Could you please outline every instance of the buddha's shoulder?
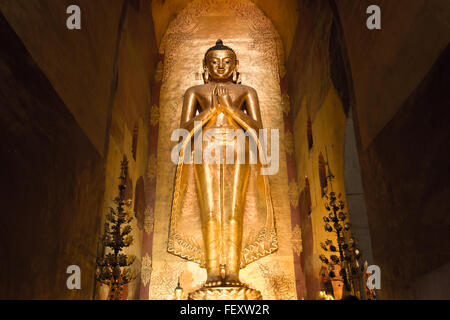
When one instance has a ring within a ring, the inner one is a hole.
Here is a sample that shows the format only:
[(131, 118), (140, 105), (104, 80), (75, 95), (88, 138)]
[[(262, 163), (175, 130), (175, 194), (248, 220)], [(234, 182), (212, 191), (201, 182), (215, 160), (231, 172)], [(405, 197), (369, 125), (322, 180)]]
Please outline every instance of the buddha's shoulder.
[(235, 85), (238, 86), (240, 90), (246, 93), (255, 94), (257, 94), (256, 90), (253, 87), (245, 85), (239, 84)]
[(202, 84), (200, 85), (196, 85), (191, 87), (187, 89), (185, 94), (192, 94), (199, 93), (203, 93), (207, 91), (211, 91), (212, 89), (211, 85), (207, 84)]

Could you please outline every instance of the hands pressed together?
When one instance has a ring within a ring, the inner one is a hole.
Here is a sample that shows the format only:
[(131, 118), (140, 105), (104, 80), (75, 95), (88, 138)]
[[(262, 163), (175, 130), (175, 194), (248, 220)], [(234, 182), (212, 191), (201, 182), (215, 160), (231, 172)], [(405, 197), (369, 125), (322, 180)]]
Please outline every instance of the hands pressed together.
[(221, 85), (216, 85), (213, 90), (212, 97), (212, 107), (213, 111), (222, 112), (227, 112), (228, 107), (229, 108), (234, 108), (232, 104), (231, 96), (229, 95), (228, 90), (225, 86)]
[(241, 110), (233, 106), (231, 97), (226, 86), (219, 84), (214, 87), (212, 94), (212, 101), (211, 112), (219, 114), (221, 112), (227, 114), (239, 122), (244, 122), (248, 128), (251, 128), (257, 130), (261, 128), (257, 122), (252, 119), (245, 113)]

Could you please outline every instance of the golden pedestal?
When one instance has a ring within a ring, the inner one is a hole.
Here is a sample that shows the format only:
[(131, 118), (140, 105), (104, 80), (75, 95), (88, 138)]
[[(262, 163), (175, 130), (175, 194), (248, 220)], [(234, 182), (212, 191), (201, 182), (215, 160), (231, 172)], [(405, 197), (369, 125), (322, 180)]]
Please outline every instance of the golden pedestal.
[(201, 289), (193, 292), (188, 295), (188, 300), (262, 300), (262, 296), (259, 291), (248, 287), (246, 284), (242, 283), (224, 284), (220, 282), (215, 283), (204, 284)]

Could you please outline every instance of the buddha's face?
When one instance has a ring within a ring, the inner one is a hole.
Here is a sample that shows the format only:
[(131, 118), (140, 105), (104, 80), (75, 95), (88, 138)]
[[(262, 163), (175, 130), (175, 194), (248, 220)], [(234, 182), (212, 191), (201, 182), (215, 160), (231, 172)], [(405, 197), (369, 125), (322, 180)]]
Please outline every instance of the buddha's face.
[(235, 54), (229, 50), (212, 50), (207, 54), (206, 59), (206, 66), (208, 69), (211, 78), (218, 80), (224, 80), (229, 79), (232, 75), (237, 63)]

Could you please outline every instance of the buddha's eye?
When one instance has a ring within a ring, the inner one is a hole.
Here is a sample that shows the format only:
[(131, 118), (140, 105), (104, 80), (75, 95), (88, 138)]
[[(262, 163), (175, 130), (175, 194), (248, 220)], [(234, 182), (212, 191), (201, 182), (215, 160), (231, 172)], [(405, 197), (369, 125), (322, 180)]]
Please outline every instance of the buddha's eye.
[(227, 64), (229, 64), (231, 62), (227, 60), (226, 63)]
[(218, 63), (215, 61), (212, 62), (214, 66), (215, 65)]

